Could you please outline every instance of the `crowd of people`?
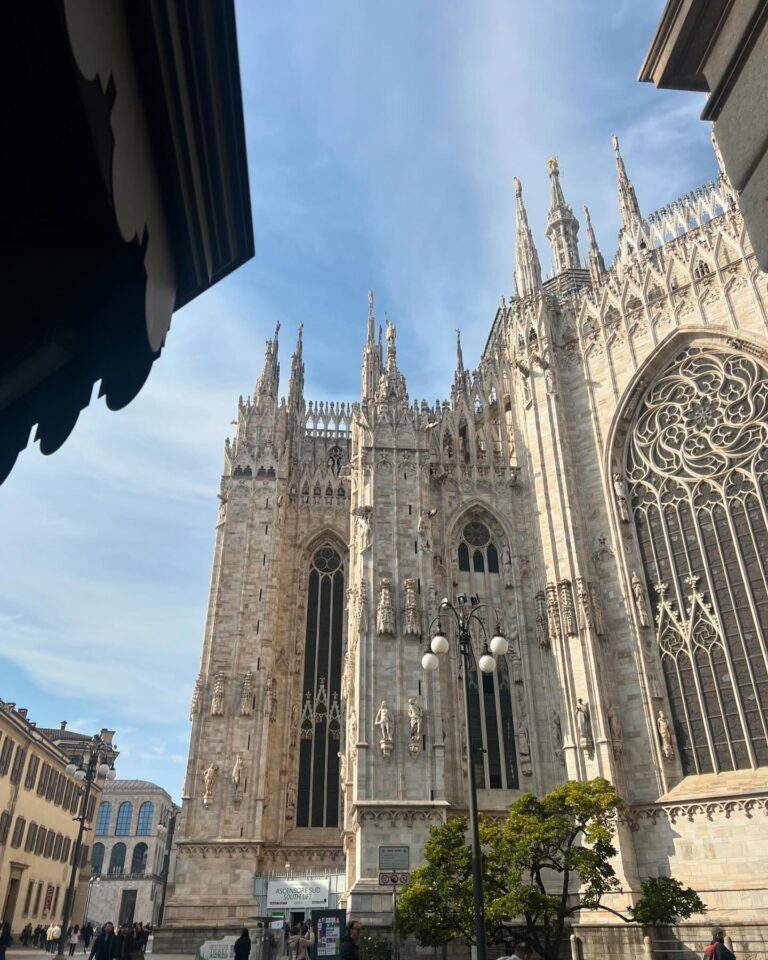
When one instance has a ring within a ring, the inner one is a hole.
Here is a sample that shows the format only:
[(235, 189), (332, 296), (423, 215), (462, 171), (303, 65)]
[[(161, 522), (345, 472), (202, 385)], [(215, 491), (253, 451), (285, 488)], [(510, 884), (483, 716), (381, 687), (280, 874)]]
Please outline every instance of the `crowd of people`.
[[(105, 923), (97, 932), (90, 921), (81, 927), (77, 924), (70, 926), (66, 932), (64, 944), (69, 957), (73, 957), (80, 947), (83, 954), (88, 954), (88, 960), (143, 960), (143, 956), (152, 928), (141, 923), (123, 924), (117, 928), (110, 922)], [(57, 922), (47, 925), (39, 924), (35, 927), (29, 922), (20, 933), (19, 940), (23, 946), (38, 948), (52, 954), (58, 954), (63, 929)], [(4, 928), (8, 926), (5, 948), (13, 942), (7, 922), (0, 933), (0, 960), (4, 960), (5, 949), (2, 943)]]

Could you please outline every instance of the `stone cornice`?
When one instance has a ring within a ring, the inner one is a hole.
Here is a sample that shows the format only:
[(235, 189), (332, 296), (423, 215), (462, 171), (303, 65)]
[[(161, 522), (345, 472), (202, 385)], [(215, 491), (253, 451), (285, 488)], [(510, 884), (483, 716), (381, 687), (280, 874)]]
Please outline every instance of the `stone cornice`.
[(681, 819), (692, 821), (697, 818), (713, 819), (715, 816), (728, 818), (735, 813), (742, 813), (748, 817), (758, 814), (768, 815), (768, 791), (747, 795), (735, 796), (704, 800), (692, 800), (673, 803), (662, 803), (631, 807), (624, 819), (632, 829), (638, 829), (643, 821), (669, 820), (672, 824)]

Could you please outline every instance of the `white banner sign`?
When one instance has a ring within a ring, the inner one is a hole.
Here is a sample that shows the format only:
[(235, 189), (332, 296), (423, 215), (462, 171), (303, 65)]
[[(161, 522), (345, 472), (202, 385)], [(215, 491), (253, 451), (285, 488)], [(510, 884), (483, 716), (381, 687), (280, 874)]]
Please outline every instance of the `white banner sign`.
[(273, 879), (268, 880), (266, 905), (268, 909), (279, 908), (287, 909), (304, 910), (320, 907), (327, 907), (329, 900), (329, 879), (293, 879)]

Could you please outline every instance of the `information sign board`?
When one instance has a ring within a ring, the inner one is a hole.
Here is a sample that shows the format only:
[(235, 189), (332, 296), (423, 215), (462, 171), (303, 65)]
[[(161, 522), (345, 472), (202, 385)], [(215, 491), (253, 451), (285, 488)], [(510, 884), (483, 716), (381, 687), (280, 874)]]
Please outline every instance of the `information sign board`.
[(380, 871), (378, 878), (378, 882), (380, 886), (394, 886), (403, 885), (409, 882), (410, 878), (410, 871)]
[(383, 845), (379, 847), (379, 871), (390, 871), (408, 870), (410, 867), (410, 847), (407, 845), (393, 845), (389, 846)]

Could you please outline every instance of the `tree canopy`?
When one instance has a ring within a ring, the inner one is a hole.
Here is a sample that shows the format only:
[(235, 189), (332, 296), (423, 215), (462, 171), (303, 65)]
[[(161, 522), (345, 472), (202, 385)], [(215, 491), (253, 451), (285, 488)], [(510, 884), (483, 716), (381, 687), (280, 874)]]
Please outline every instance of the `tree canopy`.
[[(603, 778), (584, 782), (568, 781), (541, 798), (525, 794), (513, 804), (501, 824), (480, 815), (479, 828), (483, 857), (483, 880), (488, 942), (498, 942), (509, 938), (509, 926), (524, 930), (525, 937), (545, 960), (555, 960), (568, 925), (578, 911), (585, 909), (606, 909), (628, 922), (669, 923), (705, 911), (699, 896), (669, 878), (650, 879), (642, 882), (642, 896), (628, 917), (602, 904), (602, 898), (621, 889), (611, 861), (618, 854), (613, 842), (616, 821), (626, 806), (612, 785)], [(400, 896), (397, 920), (403, 935), (413, 934), (422, 945), (438, 946), (455, 939), (468, 943), (474, 943), (474, 919), (471, 862), (466, 819), (460, 816), (432, 829), (425, 845), (425, 864), (415, 869)]]

